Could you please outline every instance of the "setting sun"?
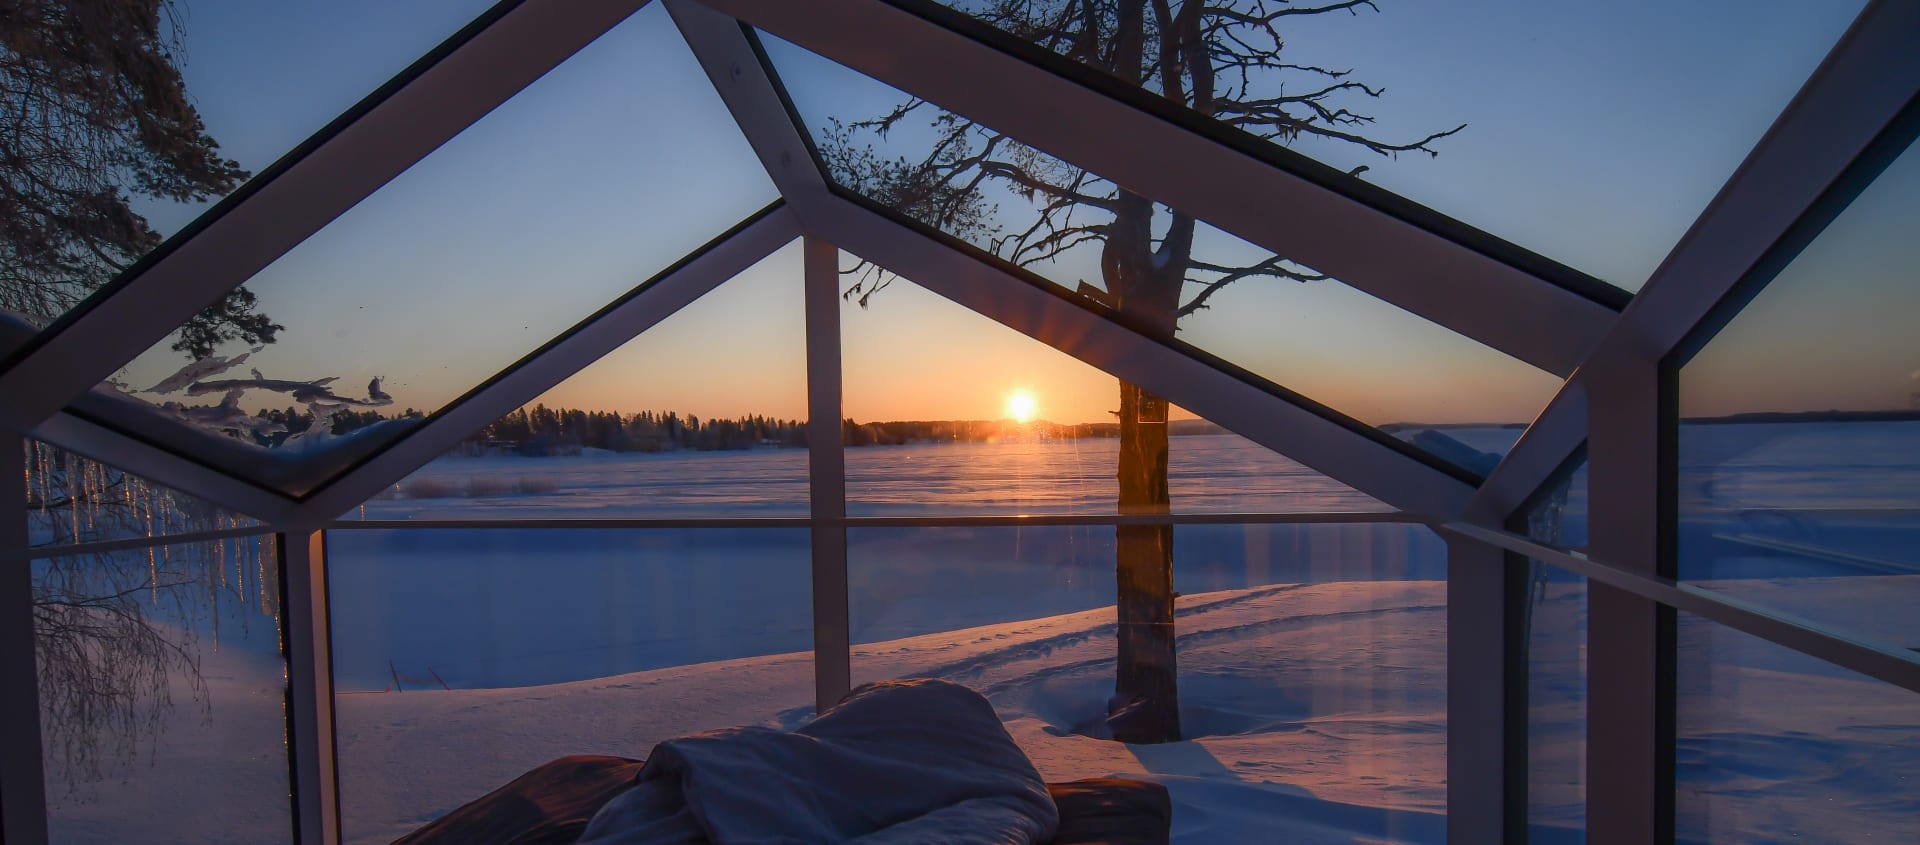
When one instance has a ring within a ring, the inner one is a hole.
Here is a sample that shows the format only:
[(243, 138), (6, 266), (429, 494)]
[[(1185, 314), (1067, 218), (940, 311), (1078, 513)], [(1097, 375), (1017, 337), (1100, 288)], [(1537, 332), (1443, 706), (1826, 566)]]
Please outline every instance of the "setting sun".
[(1038, 410), (1036, 397), (1028, 390), (1017, 390), (1008, 395), (1006, 402), (1006, 416), (1020, 423), (1028, 423), (1034, 419)]

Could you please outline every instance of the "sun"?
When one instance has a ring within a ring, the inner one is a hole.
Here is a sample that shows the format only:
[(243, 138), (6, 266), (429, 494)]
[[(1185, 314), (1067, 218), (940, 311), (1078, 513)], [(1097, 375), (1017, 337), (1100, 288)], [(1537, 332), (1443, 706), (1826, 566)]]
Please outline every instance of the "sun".
[(1007, 396), (1005, 408), (1006, 416), (1020, 423), (1024, 424), (1032, 421), (1036, 416), (1038, 409), (1037, 399), (1032, 392), (1022, 389), (1014, 391)]

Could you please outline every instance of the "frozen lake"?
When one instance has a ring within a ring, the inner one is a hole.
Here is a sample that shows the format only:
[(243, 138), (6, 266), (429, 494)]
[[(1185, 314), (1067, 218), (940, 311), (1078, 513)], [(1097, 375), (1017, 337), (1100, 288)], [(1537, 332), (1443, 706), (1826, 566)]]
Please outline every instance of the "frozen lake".
[[(684, 663), (808, 649), (811, 642), (808, 533), (803, 529), (646, 529), (341, 530), (330, 533), (336, 676), (348, 689), (385, 689), (395, 671), (460, 687), (496, 687), (578, 680)], [(807, 455), (797, 448), (752, 451), (440, 458), (362, 509), (367, 520), (807, 515)], [(887, 639), (1098, 608), (1114, 602), (1114, 530), (1103, 525), (945, 528), (856, 528), (849, 532), (850, 593), (855, 641)], [(849, 511), (856, 515), (1114, 514), (1116, 439), (867, 446), (848, 450)], [(1180, 525), (1174, 534), (1176, 590), (1198, 592), (1283, 583), (1444, 578), (1444, 552), (1434, 532), (1421, 525), (1246, 525)], [(1173, 437), (1169, 475), (1176, 512), (1385, 512), (1392, 508), (1235, 435)], [(1461, 439), (1494, 450), (1508, 447), (1516, 430), (1465, 432)]]
[[(599, 453), (547, 458), (508, 456), (442, 458), (423, 468), (348, 519), (457, 519), (807, 516), (807, 450), (768, 448), (733, 452)], [(1115, 512), (1117, 439), (1081, 439), (859, 447), (846, 450), (849, 514), (861, 516), (962, 516), (1024, 514), (1109, 514)], [(1380, 502), (1236, 435), (1172, 437), (1169, 472), (1173, 504), (1177, 512), (1336, 512), (1392, 510)], [(1504, 449), (1519, 432), (1493, 428), (1476, 439), (1494, 441), (1481, 447)]]
[[(436, 673), (450, 686), (492, 687), (575, 680), (699, 659), (719, 659), (808, 647), (808, 539), (803, 528), (590, 530), (545, 529), (338, 531), (331, 533), (337, 669), (345, 686), (384, 688), (383, 675)], [(1765, 579), (1854, 578), (1915, 573), (1920, 532), (1920, 422), (1685, 425), (1681, 437), (1681, 576), (1737, 593)], [(387, 519), (806, 516), (806, 452), (797, 448), (747, 451), (439, 459), (348, 518)], [(849, 537), (855, 638), (908, 636), (1102, 606), (1112, 601), (1112, 528), (1057, 527), (855, 528)], [(849, 511), (856, 515), (1113, 514), (1114, 439), (881, 446), (848, 449)], [(1176, 588), (1189, 593), (1292, 582), (1429, 579), (1444, 573), (1443, 550), (1429, 529), (1416, 525), (1245, 525), (1182, 525), (1175, 531)], [(1232, 434), (1172, 438), (1170, 475), (1176, 512), (1382, 512), (1390, 507)], [(1902, 645), (1920, 645), (1920, 626), (1884, 595), (1862, 596), (1866, 606), (1834, 619), (1831, 605), (1789, 591), (1772, 591), (1769, 604)], [(1563, 543), (1583, 548), (1587, 532), (1583, 473), (1577, 475), (1560, 518)], [(1445, 429), (1476, 450), (1503, 451), (1517, 429)], [(725, 646), (670, 633), (711, 628), (734, 632)]]
[[(1444, 824), (1445, 558), (1440, 538), (1421, 524), (1290, 525), (1179, 525), (1174, 539), (1184, 714), (1200, 740), (1137, 750), (1072, 734), (1099, 713), (1112, 676), (1113, 529), (1095, 526), (861, 528), (850, 531), (850, 594), (856, 679), (934, 674), (985, 690), (1042, 770), (1060, 778), (1121, 772), (1165, 781), (1176, 792), (1176, 842), (1225, 841), (1284, 817), (1300, 821), (1299, 842), (1438, 842)], [(641, 755), (658, 738), (734, 723), (792, 724), (811, 708), (809, 537), (805, 529), (423, 529), (330, 531), (331, 599), (343, 786), (352, 841), (383, 843), (549, 757), (575, 751)], [(1920, 625), (1910, 610), (1920, 538), (1920, 423), (1689, 425), (1681, 431), (1681, 573), (1703, 585), (1902, 647), (1920, 646)], [(1915, 835), (1920, 707), (1913, 695), (1687, 616), (1680, 627), (1681, 841), (1789, 842), (1843, 828), (1895, 842)], [(805, 451), (769, 449), (745, 452), (439, 459), (349, 519), (805, 516)], [(234, 809), (200, 841), (265, 842), (285, 827), (278, 640), (270, 625), (238, 626), (244, 610), (220, 606), (218, 648), (206, 648), (210, 719), (189, 706), (176, 712), (128, 780), (54, 798), (58, 841), (114, 842), (166, 807), (217, 802)], [(850, 511), (862, 515), (1111, 514), (1113, 440), (867, 447), (848, 451)], [(1585, 588), (1575, 579), (1553, 576), (1532, 614), (1534, 800), (1539, 841), (1576, 841), (1585, 716)], [(1379, 512), (1382, 504), (1233, 436), (1193, 436), (1172, 441), (1176, 511)], [(1587, 536), (1583, 479), (1576, 477), (1562, 512), (1562, 540), (1577, 548)], [(1487, 452), (1506, 448), (1516, 429), (1446, 432)]]

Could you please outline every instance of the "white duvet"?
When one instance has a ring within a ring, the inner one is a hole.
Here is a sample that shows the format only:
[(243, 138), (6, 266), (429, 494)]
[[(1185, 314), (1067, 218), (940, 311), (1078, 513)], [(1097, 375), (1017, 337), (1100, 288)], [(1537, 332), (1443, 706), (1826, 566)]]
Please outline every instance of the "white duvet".
[(611, 801), (595, 815), (578, 845), (654, 844), (769, 845), (848, 842), (863, 845), (1026, 845), (1051, 841), (1058, 825), (1057, 811), (1038, 772), (1006, 731), (989, 702), (968, 688), (944, 681), (918, 680), (864, 685), (815, 721), (790, 733), (766, 728), (731, 728), (663, 742), (654, 748), (634, 787)]

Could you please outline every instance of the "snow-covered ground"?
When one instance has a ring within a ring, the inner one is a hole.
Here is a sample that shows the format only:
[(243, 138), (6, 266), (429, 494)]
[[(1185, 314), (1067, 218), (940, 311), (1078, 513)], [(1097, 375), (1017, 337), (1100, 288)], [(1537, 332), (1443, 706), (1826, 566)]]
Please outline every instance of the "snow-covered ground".
[(234, 845), (289, 841), (291, 829), (285, 719), (285, 677), (270, 623), (222, 637), (226, 647), (202, 653), (202, 671), (207, 683), (206, 711), (194, 703), (178, 677), (173, 680), (174, 712), (139, 750), (129, 766), (112, 767), (105, 781), (70, 786), (60, 766), (50, 763), (46, 773), (51, 841), (55, 843), (230, 843)]
[[(1128, 746), (1083, 736), (1102, 711), (1113, 671), (1111, 608), (865, 643), (854, 648), (855, 680), (928, 675), (968, 683), (989, 696), (1043, 773), (1052, 780), (1118, 774), (1164, 782), (1174, 792), (1176, 842), (1430, 843), (1444, 841), (1445, 760), (1444, 581), (1342, 582), (1191, 593), (1180, 600), (1183, 721), (1193, 740), (1165, 746)], [(793, 726), (811, 714), (812, 658), (802, 652), (737, 658), (538, 686), (344, 695), (339, 701), (341, 783), (349, 842), (383, 843), (553, 757), (573, 752), (641, 756), (660, 739), (735, 723)], [(1712, 669), (1682, 681), (1682, 764), (1701, 774), (1681, 780), (1684, 841), (1909, 841), (1918, 807), (1910, 785), (1920, 778), (1920, 721), (1909, 695), (1700, 622), (1682, 628), (1683, 659)], [(138, 765), (127, 781), (97, 787), (104, 800), (55, 803), (57, 842), (116, 842), (154, 818), (170, 818), (169, 834), (141, 841), (271, 842), (286, 825), (277, 666), (233, 651), (210, 660), (216, 722), (183, 712), (163, 738), (153, 770)], [(1561, 726), (1537, 718), (1536, 756), (1578, 759)], [(1545, 615), (1580, 611), (1563, 595), (1542, 606)], [(1544, 659), (1535, 665), (1559, 673), (1566, 664)], [(220, 808), (188, 817), (176, 807)]]
[[(1409, 525), (1182, 525), (1175, 534), (1184, 727), (1195, 738), (1164, 746), (1126, 746), (1081, 735), (1093, 729), (1112, 685), (1112, 532), (1109, 528), (858, 528), (849, 534), (855, 680), (932, 675), (974, 685), (991, 699), (1049, 779), (1122, 774), (1167, 782), (1176, 798), (1177, 841), (1351, 843), (1443, 841), (1446, 748), (1444, 547), (1427, 528)], [(330, 534), (342, 796), (350, 841), (384, 842), (556, 755), (588, 752), (643, 756), (655, 741), (693, 731), (745, 722), (792, 725), (812, 713), (807, 533), (800, 529), (511, 530), (349, 530)], [(1920, 699), (1699, 620), (1682, 620), (1679, 811), (1684, 842), (1915, 841), (1920, 783)], [(1683, 529), (1691, 576), (1715, 588), (1902, 646), (1920, 646), (1909, 599), (1920, 575), (1889, 574), (1913, 559), (1919, 423), (1872, 424), (1876, 429), (1683, 432)], [(124, 779), (70, 795), (56, 788), (55, 841), (271, 842), (285, 838), (284, 732), (276, 638), (263, 625), (242, 636), (230, 624), (206, 659), (213, 719), (183, 706)], [(391, 498), (368, 503), (367, 517), (798, 515), (805, 512), (805, 453), (796, 451), (440, 460), (415, 476), (467, 491), (473, 478), (546, 477), (554, 482), (433, 498)], [(1022, 453), (940, 445), (850, 451), (850, 484), (872, 513), (1098, 512), (1111, 505), (1089, 444), (1029, 444)], [(1584, 591), (1576, 580), (1555, 580), (1534, 612), (1534, 821), (1547, 826), (1541, 841), (1575, 841), (1584, 750)], [(1175, 507), (1276, 510), (1378, 509), (1380, 505), (1229, 437), (1175, 440)], [(1182, 505), (1182, 489), (1217, 499), (1201, 507)], [(1584, 535), (1584, 514), (1569, 504), (1568, 525)]]
[[(854, 649), (854, 678), (941, 677), (968, 684), (988, 695), (1045, 776), (1056, 781), (1120, 773), (1168, 783), (1178, 799), (1176, 830), (1182, 842), (1259, 842), (1283, 832), (1297, 842), (1441, 841), (1445, 790), (1444, 581), (1271, 586), (1184, 596), (1180, 601), (1183, 728), (1199, 739), (1166, 746), (1128, 746), (1080, 735), (1097, 722), (1111, 693), (1114, 641), (1112, 608), (871, 643)], [(346, 696), (340, 702), (342, 788), (349, 842), (383, 843), (554, 756), (585, 751), (643, 757), (654, 742), (684, 733), (744, 722), (793, 726), (812, 714), (812, 661), (805, 653), (754, 657), (537, 687)]]

